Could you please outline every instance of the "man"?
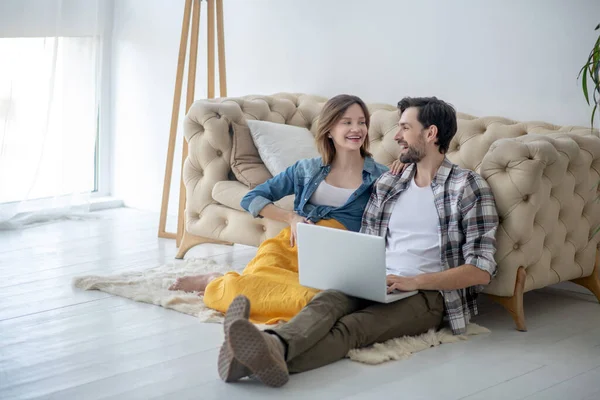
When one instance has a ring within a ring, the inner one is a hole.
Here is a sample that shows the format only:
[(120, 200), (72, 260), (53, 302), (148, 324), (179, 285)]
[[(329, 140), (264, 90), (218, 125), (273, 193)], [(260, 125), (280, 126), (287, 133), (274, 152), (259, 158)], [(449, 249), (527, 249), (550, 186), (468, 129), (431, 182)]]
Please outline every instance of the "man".
[(293, 319), (280, 327), (262, 332), (247, 320), (250, 308), (249, 302), (242, 296), (235, 299), (227, 313), (225, 323), (225, 340), (219, 356), (219, 374), (226, 381), (234, 381), (251, 374), (268, 386), (281, 386), (289, 380), (289, 374), (314, 369), (344, 358), (350, 349), (363, 347), (406, 335), (416, 335), (447, 323), (454, 334), (463, 334), (471, 317), (477, 314), (476, 297), (482, 286), (488, 284), (496, 273), (495, 252), (495, 236), (498, 225), (498, 217), (492, 192), (484, 179), (472, 171), (459, 168), (444, 157), (457, 128), (456, 113), (451, 105), (433, 98), (404, 98), (397, 104), (400, 112), (399, 130), (394, 138), (401, 147), (400, 160), (408, 165), (401, 175), (386, 173), (376, 182), (363, 216), (361, 232), (386, 238), (387, 290), (420, 291), (416, 295), (388, 304), (377, 303), (347, 296), (339, 292), (329, 290), (321, 292)]

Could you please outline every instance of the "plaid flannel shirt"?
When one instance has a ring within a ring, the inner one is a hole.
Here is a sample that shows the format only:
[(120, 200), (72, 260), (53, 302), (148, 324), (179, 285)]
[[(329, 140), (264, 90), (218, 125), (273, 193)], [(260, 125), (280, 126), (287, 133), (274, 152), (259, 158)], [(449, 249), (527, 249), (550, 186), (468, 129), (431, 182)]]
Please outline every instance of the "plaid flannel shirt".
[[(493, 278), (496, 273), (496, 263), (494, 257), (496, 250), (496, 242), (495, 237), (499, 220), (492, 191), (486, 181), (473, 171), (462, 169), (445, 158), (431, 184), (439, 217), (440, 257), (444, 270), (470, 264), (488, 272)], [(417, 169), (413, 163), (400, 175), (394, 175), (388, 172), (384, 174), (376, 181), (369, 201), (363, 215), (361, 232), (386, 238), (390, 217), (395, 203), (399, 196), (408, 186)], [(445, 303), (444, 321), (449, 324), (453, 334), (464, 334), (471, 317), (477, 314), (476, 297), (483, 287), (476, 286), (458, 290), (442, 291)]]

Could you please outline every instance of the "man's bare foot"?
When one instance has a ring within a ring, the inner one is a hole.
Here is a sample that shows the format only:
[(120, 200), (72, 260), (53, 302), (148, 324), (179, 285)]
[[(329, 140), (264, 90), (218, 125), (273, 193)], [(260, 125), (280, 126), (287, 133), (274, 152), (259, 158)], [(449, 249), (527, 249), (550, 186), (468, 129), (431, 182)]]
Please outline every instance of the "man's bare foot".
[(202, 274), (204, 275), (189, 276), (178, 278), (174, 284), (169, 287), (169, 290), (179, 290), (187, 292), (199, 292), (199, 294), (203, 294), (208, 284), (217, 277), (224, 276), (220, 273), (214, 272), (215, 273)]

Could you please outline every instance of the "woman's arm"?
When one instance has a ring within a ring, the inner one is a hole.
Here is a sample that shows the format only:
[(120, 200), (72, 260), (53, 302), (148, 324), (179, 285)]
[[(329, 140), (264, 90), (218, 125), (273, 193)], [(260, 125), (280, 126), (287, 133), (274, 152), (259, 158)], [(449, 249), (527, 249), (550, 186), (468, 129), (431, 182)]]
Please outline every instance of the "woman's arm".
[[(294, 164), (281, 173), (261, 184), (257, 186), (243, 197), (240, 204), (242, 208), (249, 212), (255, 217), (261, 217), (261, 211), (268, 205), (288, 195), (294, 194), (294, 180), (296, 164)], [(281, 219), (273, 218), (281, 221)]]
[(291, 232), (290, 233), (290, 246), (293, 248), (296, 242), (297, 232), (297, 223), (305, 223), (312, 224), (311, 221), (299, 215), (292, 211), (285, 210), (278, 207), (273, 204), (268, 204), (260, 211), (260, 215), (267, 218), (279, 221), (284, 222), (290, 225)]
[(288, 223), (288, 225), (293, 217), (298, 215), (295, 212), (283, 209), (278, 207), (273, 204), (267, 204), (259, 213), (260, 216), (278, 221)]
[(313, 223), (307, 219), (300, 216), (292, 211), (285, 210), (276, 206), (272, 203), (288, 195), (294, 194), (295, 185), (294, 182), (296, 163), (281, 173), (250, 191), (241, 201), (241, 206), (248, 211), (255, 217), (263, 217), (275, 220), (289, 224), (291, 229), (290, 236), (290, 245), (293, 247), (296, 241), (296, 227), (298, 223)]

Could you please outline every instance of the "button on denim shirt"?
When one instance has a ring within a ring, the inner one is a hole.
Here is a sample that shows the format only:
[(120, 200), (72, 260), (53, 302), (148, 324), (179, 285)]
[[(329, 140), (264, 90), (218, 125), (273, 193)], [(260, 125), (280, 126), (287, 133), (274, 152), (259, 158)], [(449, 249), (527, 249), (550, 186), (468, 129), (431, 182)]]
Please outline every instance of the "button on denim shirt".
[(291, 194), (295, 194), (294, 210), (297, 214), (310, 220), (315, 223), (322, 219), (334, 219), (342, 224), (349, 230), (358, 232), (360, 229), (363, 212), (371, 194), (372, 184), (389, 168), (377, 163), (370, 157), (365, 157), (362, 175), (363, 182), (342, 207), (318, 206), (311, 204), (309, 200), (319, 185), (330, 172), (331, 166), (323, 164), (322, 157), (309, 159), (302, 159), (279, 174), (251, 190), (241, 201), (241, 206), (255, 217), (262, 217), (258, 214), (265, 206)]

